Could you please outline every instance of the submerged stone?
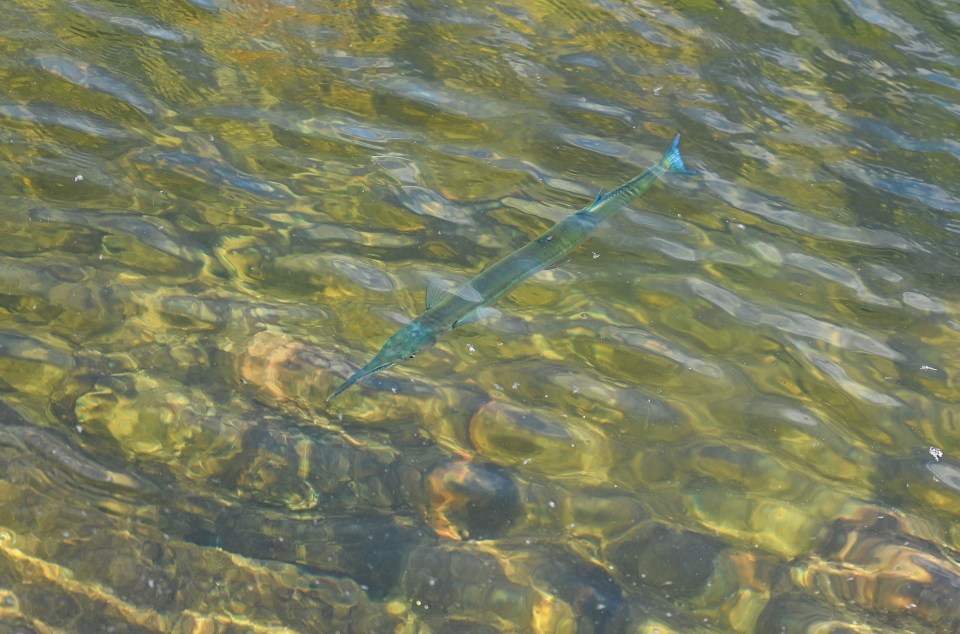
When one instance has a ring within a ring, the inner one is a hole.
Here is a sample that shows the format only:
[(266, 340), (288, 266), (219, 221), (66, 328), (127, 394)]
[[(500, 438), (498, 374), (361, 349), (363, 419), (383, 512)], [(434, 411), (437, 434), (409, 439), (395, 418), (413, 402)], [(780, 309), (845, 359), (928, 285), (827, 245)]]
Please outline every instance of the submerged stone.
[(426, 484), (431, 507), (430, 522), (436, 532), (442, 536), (454, 539), (487, 539), (502, 535), (517, 521), (520, 508), (517, 486), (509, 474), (498, 467), (459, 460), (455, 460), (439, 466), (429, 474)]
[(582, 420), (554, 421), (529, 410), (493, 401), (479, 409), (470, 420), (470, 439), (476, 451), (487, 459), (503, 465), (518, 466), (552, 475), (596, 473), (595, 469), (603, 471), (605, 465), (610, 464), (610, 453), (606, 438)]
[(716, 557), (725, 547), (722, 543), (702, 535), (657, 523), (642, 525), (632, 534), (611, 546), (605, 553), (606, 560), (612, 563), (626, 581), (634, 585), (648, 588), (669, 597), (691, 598), (703, 592), (714, 570)]

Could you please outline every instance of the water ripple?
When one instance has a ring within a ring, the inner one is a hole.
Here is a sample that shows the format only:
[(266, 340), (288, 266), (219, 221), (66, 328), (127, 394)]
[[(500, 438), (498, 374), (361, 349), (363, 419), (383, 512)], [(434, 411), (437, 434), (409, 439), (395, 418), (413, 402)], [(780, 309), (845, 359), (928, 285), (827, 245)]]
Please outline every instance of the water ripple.
[(80, 2), (68, 2), (67, 6), (78, 13), (116, 27), (133, 35), (149, 37), (177, 44), (185, 44), (191, 41), (191, 37), (150, 18), (140, 15), (117, 12), (115, 7), (111, 10)]
[(640, 349), (671, 360), (685, 368), (713, 379), (720, 379), (725, 376), (723, 371), (719, 365), (696, 356), (685, 350), (676, 343), (655, 336), (643, 330), (603, 326), (598, 331), (598, 335), (605, 338), (621, 342), (629, 346)]
[(454, 114), (471, 120), (484, 121), (492, 119), (500, 119), (517, 114), (515, 109), (509, 104), (492, 97), (485, 97), (458, 90), (438, 83), (412, 77), (392, 76), (382, 76), (378, 78), (366, 78), (364, 83), (373, 86), (386, 93), (414, 102), (426, 105), (445, 113)]
[(0, 116), (19, 121), (43, 124), (49, 126), (55, 126), (64, 128), (102, 139), (114, 141), (125, 141), (139, 138), (137, 134), (124, 128), (113, 125), (104, 118), (96, 115), (80, 113), (51, 104), (41, 103), (36, 103), (25, 106), (17, 104), (5, 103), (0, 103)]
[(31, 221), (46, 222), (93, 228), (110, 233), (127, 234), (143, 244), (187, 262), (200, 263), (208, 259), (201, 250), (195, 247), (188, 246), (185, 236), (174, 231), (166, 221), (133, 214), (111, 212), (103, 209), (81, 209), (75, 210), (35, 209), (30, 212)]
[(223, 161), (186, 152), (166, 152), (148, 151), (140, 154), (137, 160), (147, 165), (190, 177), (209, 185), (224, 184), (258, 197), (278, 201), (291, 201), (296, 197), (284, 184), (266, 181), (250, 174), (246, 174), (230, 166)]
[(954, 213), (960, 213), (960, 198), (954, 196), (933, 183), (925, 182), (905, 174), (881, 167), (849, 162), (839, 162), (829, 166), (831, 170), (845, 177), (858, 181), (876, 188), (882, 191), (913, 198), (934, 209)]
[(158, 106), (138, 87), (130, 81), (115, 74), (103, 67), (58, 55), (39, 55), (31, 58), (31, 62), (46, 71), (76, 85), (109, 95), (127, 103), (147, 115), (153, 116), (159, 111)]
[(777, 10), (765, 7), (759, 3), (752, 0), (731, 0), (730, 4), (735, 8), (748, 17), (756, 20), (764, 25), (792, 36), (798, 36), (802, 34)]
[(787, 309), (750, 302), (727, 290), (697, 277), (687, 277), (687, 284), (694, 293), (712, 303), (728, 314), (750, 325), (762, 325), (771, 327), (782, 332), (816, 339), (841, 348), (859, 351), (896, 361), (903, 360), (904, 356), (886, 344), (863, 332), (815, 318), (808, 315)]
[[(960, 13), (953, 2), (742, 0), (546, 0), (542, 2), (235, 0), (7, 0), (0, 29), (4, 90), (0, 117), (0, 463), (2, 467), (0, 563), (17, 563), (0, 590), (3, 619), (39, 630), (183, 630), (530, 631), (585, 627), (598, 631), (794, 631), (821, 622), (854, 629), (958, 630), (956, 595), (957, 417), (960, 197), (957, 183)], [(424, 285), (440, 279), (474, 301), (470, 278), (567, 215), (656, 162), (678, 130), (687, 162), (703, 176), (666, 175), (556, 268), (542, 272), (496, 303), (504, 314), (444, 334), (436, 346), (324, 402), (331, 387), (423, 309)]]
[(788, 208), (782, 203), (754, 191), (715, 179), (710, 179), (709, 185), (711, 190), (730, 205), (805, 234), (828, 240), (851, 242), (878, 248), (887, 248), (910, 252), (928, 252), (927, 248), (914, 240), (888, 230), (847, 226), (831, 221), (805, 215)]
[(857, 298), (879, 306), (894, 307), (900, 306), (898, 302), (878, 296), (869, 289), (861, 276), (843, 264), (820, 257), (807, 254), (791, 252), (783, 253), (772, 244), (760, 243), (754, 243), (749, 246), (768, 261), (777, 264), (787, 264), (810, 272), (852, 290)]
[(791, 343), (798, 350), (815, 366), (835, 382), (845, 391), (860, 399), (875, 405), (887, 407), (900, 406), (904, 404), (896, 398), (886, 393), (871, 388), (849, 377), (847, 371), (842, 364), (829, 358), (798, 339), (792, 338)]

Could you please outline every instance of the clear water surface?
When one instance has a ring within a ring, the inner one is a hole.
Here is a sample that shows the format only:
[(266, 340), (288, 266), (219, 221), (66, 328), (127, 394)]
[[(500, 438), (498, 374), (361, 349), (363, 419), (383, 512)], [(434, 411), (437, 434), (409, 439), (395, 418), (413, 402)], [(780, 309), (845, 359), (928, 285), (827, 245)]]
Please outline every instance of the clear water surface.
[[(7, 0), (0, 28), (0, 624), (10, 632), (677, 632), (955, 632), (960, 630), (960, 319), (960, 6), (950, 0), (755, 0), (435, 2), (428, 0)], [(677, 130), (696, 177), (669, 176), (595, 233), (563, 266), (538, 274), (496, 305), (502, 315), (449, 332), (434, 349), (359, 384), (328, 405), (323, 397), (422, 307), (429, 279), (459, 283), (658, 159)]]

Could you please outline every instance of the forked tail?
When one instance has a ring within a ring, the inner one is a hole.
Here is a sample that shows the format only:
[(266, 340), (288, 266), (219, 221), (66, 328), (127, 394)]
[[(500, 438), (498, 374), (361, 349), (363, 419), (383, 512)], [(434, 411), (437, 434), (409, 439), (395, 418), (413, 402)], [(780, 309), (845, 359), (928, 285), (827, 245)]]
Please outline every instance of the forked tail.
[(684, 163), (679, 146), (681, 135), (677, 133), (671, 146), (661, 161), (661, 165), (669, 172), (690, 175), (698, 175), (702, 173), (701, 171), (687, 169)]

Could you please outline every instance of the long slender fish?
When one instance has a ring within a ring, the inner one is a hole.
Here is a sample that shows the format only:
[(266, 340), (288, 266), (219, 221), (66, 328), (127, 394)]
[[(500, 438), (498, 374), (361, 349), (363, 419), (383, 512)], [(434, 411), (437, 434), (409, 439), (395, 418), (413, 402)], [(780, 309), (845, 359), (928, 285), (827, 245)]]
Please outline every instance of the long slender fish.
[(598, 196), (592, 204), (558, 222), (550, 229), (524, 246), (491, 265), (466, 284), (451, 292), (434, 283), (428, 285), (425, 311), (388, 339), (372, 360), (351, 376), (327, 397), (327, 402), (363, 378), (387, 368), (400, 361), (413, 357), (419, 352), (435, 344), (439, 335), (446, 331), (482, 318), (489, 311), (488, 307), (536, 272), (561, 262), (569, 252), (585, 241), (599, 225), (643, 193), (664, 173), (699, 174), (686, 168), (679, 150), (680, 134), (676, 134), (670, 148), (657, 164), (612, 191)]

